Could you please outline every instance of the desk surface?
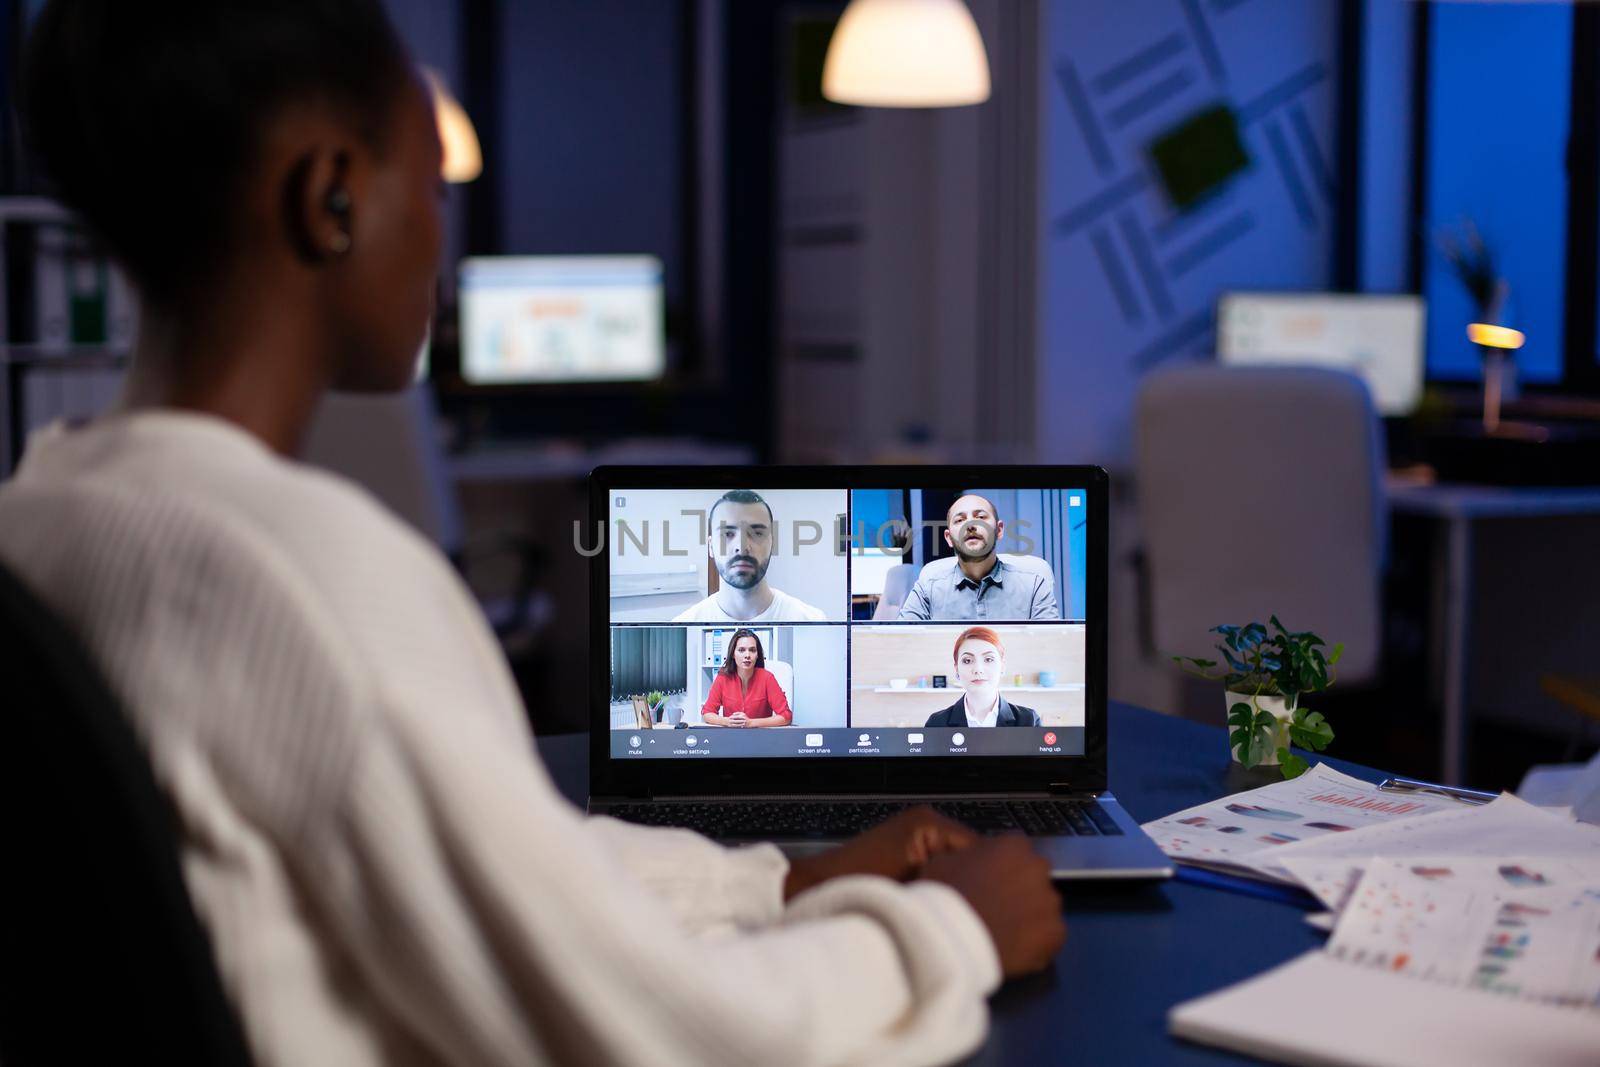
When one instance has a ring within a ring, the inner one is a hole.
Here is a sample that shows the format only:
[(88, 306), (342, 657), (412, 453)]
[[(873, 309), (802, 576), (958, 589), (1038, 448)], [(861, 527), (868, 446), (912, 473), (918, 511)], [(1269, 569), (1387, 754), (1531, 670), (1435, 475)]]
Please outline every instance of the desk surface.
[[(969, 1062), (973, 1065), (1039, 1063), (1210, 1065), (1251, 1061), (1169, 1038), (1164, 1015), (1174, 1004), (1256, 974), (1320, 944), (1324, 937), (1303, 923), (1305, 912), (1291, 905), (1182, 882), (1169, 882), (1129, 890), (1068, 883), (1063, 894), (1069, 929), (1068, 942), (1048, 972), (1004, 986), (991, 1001), (993, 1024), (989, 1042)], [(1230, 763), (1223, 730), (1116, 703), (1110, 707), (1110, 781), (1116, 796), (1141, 823), (1212, 798), (1270, 782), (1261, 772), (1244, 772)], [(587, 751), (582, 734), (541, 739), (540, 748), (562, 792), (579, 804), (587, 798)], [(1328, 764), (1367, 781), (1380, 781), (1384, 774), (1335, 759)]]

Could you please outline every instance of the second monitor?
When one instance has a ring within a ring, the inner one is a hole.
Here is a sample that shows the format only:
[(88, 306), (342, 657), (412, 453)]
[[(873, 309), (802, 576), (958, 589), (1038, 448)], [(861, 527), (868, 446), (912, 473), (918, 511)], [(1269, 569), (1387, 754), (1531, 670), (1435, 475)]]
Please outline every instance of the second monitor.
[(1424, 377), (1424, 302), (1414, 295), (1237, 292), (1224, 294), (1218, 304), (1217, 345), (1219, 361), (1230, 364), (1294, 364), (1324, 366), (1351, 371), (1364, 379), (1381, 416), (1402, 416), (1412, 413), (1420, 400)]
[(654, 380), (665, 371), (663, 272), (660, 260), (648, 255), (611, 256), (520, 256), (468, 258), (461, 263), (459, 278), (461, 375), (471, 385), (517, 385)]

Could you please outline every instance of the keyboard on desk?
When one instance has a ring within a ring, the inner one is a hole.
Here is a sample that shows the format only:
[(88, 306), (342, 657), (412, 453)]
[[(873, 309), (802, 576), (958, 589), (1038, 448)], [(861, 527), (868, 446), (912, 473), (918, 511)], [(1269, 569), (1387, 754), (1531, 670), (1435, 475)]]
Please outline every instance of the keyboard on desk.
[[(687, 828), (717, 839), (781, 840), (846, 838), (869, 828), (910, 806), (913, 802), (875, 801), (828, 801), (765, 799), (709, 802), (667, 801), (616, 804), (605, 809), (604, 814), (638, 824)], [(1019, 831), (1031, 836), (1117, 836), (1123, 833), (1106, 811), (1093, 800), (1040, 799), (1036, 800), (955, 800), (930, 802), (934, 809), (980, 833), (991, 834)]]

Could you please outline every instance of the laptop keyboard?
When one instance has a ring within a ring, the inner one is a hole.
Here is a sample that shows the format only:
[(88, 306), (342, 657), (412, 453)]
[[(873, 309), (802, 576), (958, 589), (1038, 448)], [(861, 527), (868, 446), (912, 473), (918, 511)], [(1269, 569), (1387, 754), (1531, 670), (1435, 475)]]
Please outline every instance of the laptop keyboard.
[[(824, 839), (849, 837), (869, 828), (914, 804), (897, 802), (764, 800), (760, 801), (624, 803), (609, 807), (603, 813), (636, 824), (688, 828), (717, 839)], [(983, 835), (1019, 831), (1031, 836), (1119, 836), (1123, 832), (1096, 801), (1044, 800), (960, 800), (932, 802), (933, 809)]]

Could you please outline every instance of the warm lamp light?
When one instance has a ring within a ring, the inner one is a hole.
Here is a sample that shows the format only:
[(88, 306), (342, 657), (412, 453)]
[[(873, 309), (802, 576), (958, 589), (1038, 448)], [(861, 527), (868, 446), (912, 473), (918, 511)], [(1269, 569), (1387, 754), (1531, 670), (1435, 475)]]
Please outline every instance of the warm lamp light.
[(446, 182), (456, 184), (470, 182), (482, 173), (482, 159), (479, 141), (469, 117), (435, 70), (424, 68), (424, 73), (431, 90), (438, 132), (442, 148), (441, 175)]
[(1467, 328), (1467, 336), (1472, 343), (1491, 348), (1505, 350), (1518, 350), (1525, 344), (1525, 336), (1522, 332), (1503, 326), (1481, 323), (1470, 323)]
[(982, 38), (970, 11), (961, 0), (852, 0), (840, 19), (828, 47), (822, 78), (822, 93), (827, 99), (844, 104), (887, 107), (936, 107), (978, 104), (990, 96), (990, 74)]

